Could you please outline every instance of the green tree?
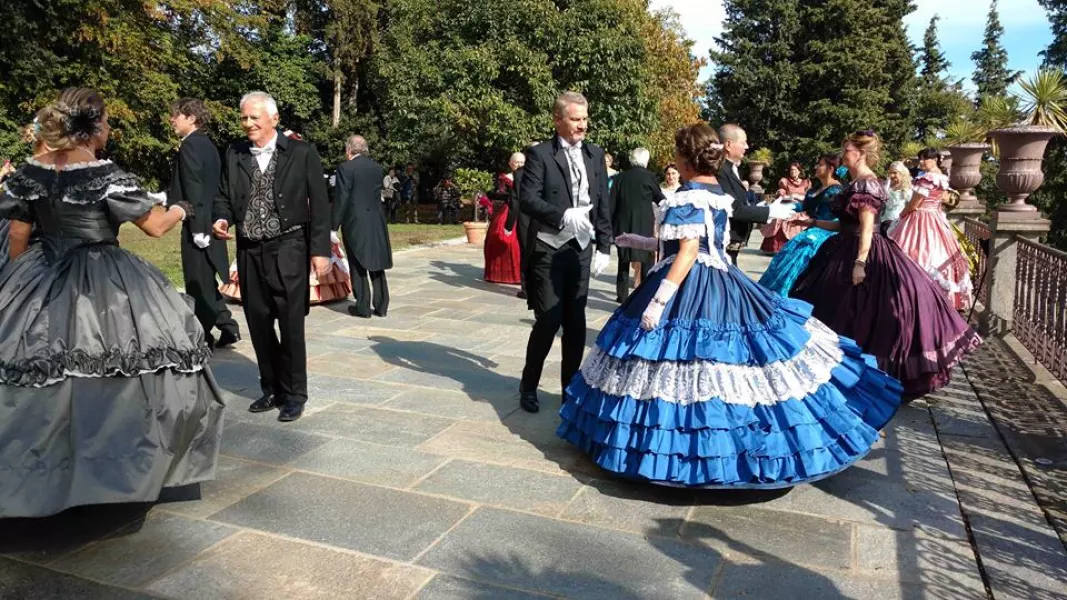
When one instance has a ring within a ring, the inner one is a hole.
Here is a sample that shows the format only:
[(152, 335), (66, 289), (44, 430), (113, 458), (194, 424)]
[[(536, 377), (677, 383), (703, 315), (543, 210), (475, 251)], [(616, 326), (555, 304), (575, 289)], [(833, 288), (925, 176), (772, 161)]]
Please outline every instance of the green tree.
[(977, 97), (992, 96), (1001, 96), (1006, 94), (1008, 88), (1022, 73), (1008, 70), (1008, 55), (1000, 40), (1003, 34), (1003, 28), (1000, 23), (996, 0), (992, 0), (989, 11), (983, 41), (983, 48), (972, 53), (971, 58), (976, 64), (976, 69), (972, 77), (977, 89)]
[(796, 54), (802, 33), (798, 0), (725, 0), (726, 15), (722, 35), (715, 40), (716, 48), (710, 49), (710, 59), (715, 69), (707, 89), (708, 121), (717, 124), (731, 122), (741, 125), (747, 132), (752, 144), (780, 149), (791, 143), (793, 135), (790, 125), (798, 121), (798, 91), (801, 86), (801, 77), (796, 60)]
[(941, 49), (937, 34), (937, 25), (939, 18), (936, 14), (931, 20), (924, 35), (923, 46), (919, 53), (920, 78), (915, 108), (915, 139), (923, 141), (942, 132), (955, 120), (971, 108), (971, 102), (964, 92), (961, 81), (952, 82), (947, 77), (948, 68), (951, 66)]
[[(1041, 188), (1031, 196), (1033, 203), (1041, 208), (1051, 219), (1052, 225), (1048, 238), (1048, 243), (1062, 250), (1067, 250), (1067, 204), (1064, 200), (1067, 196), (1067, 141), (1062, 136), (1053, 139), (1047, 148), (1043, 168), (1046, 178)], [(1053, 39), (1042, 53), (1045, 67), (1067, 69), (1067, 0), (1039, 0), (1041, 5), (1045, 8), (1052, 26)]]

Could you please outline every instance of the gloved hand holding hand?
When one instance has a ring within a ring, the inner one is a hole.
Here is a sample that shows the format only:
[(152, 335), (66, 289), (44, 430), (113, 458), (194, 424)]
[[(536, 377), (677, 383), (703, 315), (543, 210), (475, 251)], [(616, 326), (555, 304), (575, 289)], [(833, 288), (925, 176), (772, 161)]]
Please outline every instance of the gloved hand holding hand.
[(650, 251), (658, 250), (658, 241), (654, 238), (631, 233), (623, 233), (615, 238), (615, 243), (617, 247), (624, 248), (632, 248)]
[(794, 208), (791, 204), (779, 202), (774, 202), (768, 205), (769, 213), (769, 217), (768, 222), (776, 219), (780, 220), (787, 219), (795, 214)]
[(598, 251), (595, 254), (592, 267), (593, 276), (599, 276), (607, 267), (610, 261), (610, 255), (606, 253), (602, 253)]
[(589, 218), (589, 213), (592, 208), (592, 204), (587, 206), (567, 209), (564, 213), (562, 221), (564, 228), (568, 228), (577, 233), (585, 233), (591, 236), (594, 232), (593, 224)]
[(642, 315), (641, 327), (648, 331), (655, 329), (658, 325), (662, 317), (664, 311), (667, 304), (677, 291), (679, 286), (665, 278), (661, 283), (655, 295)]

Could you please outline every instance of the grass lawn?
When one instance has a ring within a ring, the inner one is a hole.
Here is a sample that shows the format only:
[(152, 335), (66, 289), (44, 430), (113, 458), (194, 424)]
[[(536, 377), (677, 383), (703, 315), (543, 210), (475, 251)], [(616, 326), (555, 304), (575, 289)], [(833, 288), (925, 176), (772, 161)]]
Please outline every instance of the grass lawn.
[[(176, 287), (184, 286), (180, 256), (180, 225), (160, 239), (152, 239), (132, 225), (127, 224), (120, 229), (119, 239), (122, 247), (144, 258), (162, 270)], [(388, 229), (394, 251), (417, 245), (425, 244), (464, 236), (463, 225), (411, 224), (391, 224)], [(230, 241), (229, 246), (229, 256), (232, 261), (235, 256), (234, 242)]]

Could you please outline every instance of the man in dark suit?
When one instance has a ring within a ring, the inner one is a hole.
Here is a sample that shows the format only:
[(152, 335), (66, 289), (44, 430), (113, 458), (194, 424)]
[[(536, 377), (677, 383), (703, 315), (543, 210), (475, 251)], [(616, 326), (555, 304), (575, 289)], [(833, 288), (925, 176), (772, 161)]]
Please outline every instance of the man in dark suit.
[[(238, 278), (248, 329), (259, 366), (262, 397), (251, 404), (250, 412), (265, 412), (280, 406), (279, 421), (294, 421), (302, 416), (307, 397), (305, 319), (310, 307), (309, 262), (319, 278), (326, 275), (330, 267), (330, 207), (320, 158), (313, 145), (284, 136), (277, 130), (278, 112), (276, 103), (266, 92), (247, 93), (241, 102), (241, 124), (249, 140), (233, 144), (226, 152), (222, 179), (214, 207), (214, 234), (219, 239), (232, 239), (230, 224), (236, 225)], [(281, 335), (275, 333), (275, 320)]]
[[(228, 309), (218, 288), (216, 277), (228, 281), (228, 251), (224, 241), (211, 242), (211, 217), (216, 194), (219, 188), (221, 165), (218, 151), (212, 141), (201, 129), (207, 125), (209, 116), (202, 100), (186, 98), (174, 102), (170, 108), (170, 121), (175, 132), (181, 139), (177, 160), (173, 166), (168, 198), (169, 203), (187, 201), (194, 207), (195, 216), (182, 224), (180, 248), (186, 293), (193, 298), (195, 313), (203, 328), (209, 344), (224, 349), (240, 340), (239, 326)], [(216, 327), (221, 331), (216, 345), (210, 332)]]
[(608, 264), (611, 241), (610, 204), (603, 149), (584, 141), (588, 124), (588, 102), (580, 93), (566, 92), (557, 99), (553, 111), (556, 133), (552, 140), (539, 144), (528, 150), (520, 191), (521, 210), (531, 217), (531, 250), (527, 264), (527, 293), (536, 318), (528, 342), (525, 364), (520, 385), (520, 406), (529, 413), (540, 409), (537, 393), (545, 361), (558, 331), (563, 328), (561, 380), (564, 387), (579, 370), (586, 341), (585, 313), (591, 265), (594, 275), (602, 272)]
[(391, 244), (384, 215), (379, 208), (383, 183), (383, 168), (368, 156), (368, 144), (362, 136), (353, 135), (346, 142), (347, 161), (338, 166), (336, 175), (337, 191), (334, 207), (333, 227), (342, 231), (344, 244), (352, 275), (353, 293), (357, 304), (348, 308), (350, 314), (363, 318), (370, 318), (372, 314), (382, 317), (387, 316), (389, 296), (385, 270), (392, 268)]
[(740, 249), (747, 244), (754, 223), (766, 223), (773, 219), (785, 219), (793, 214), (792, 206), (781, 203), (773, 203), (768, 206), (752, 205), (748, 200), (748, 194), (741, 181), (738, 168), (748, 148), (746, 132), (739, 126), (732, 124), (725, 124), (719, 130), (720, 141), (723, 145), (724, 159), (718, 175), (718, 181), (724, 192), (733, 197), (732, 214), (730, 218), (730, 241), (726, 251), (736, 266)]
[[(631, 233), (650, 238), (654, 237), (655, 212), (654, 205), (665, 198), (656, 176), (647, 167), (650, 157), (649, 151), (644, 148), (637, 148), (630, 153), (631, 168), (617, 175), (611, 191), (613, 235), (617, 236), (623, 233)], [(631, 268), (636, 268), (638, 273), (638, 283), (646, 277), (654, 259), (654, 252), (636, 248), (618, 248), (617, 301), (621, 303), (628, 298), (630, 286), (629, 276)]]

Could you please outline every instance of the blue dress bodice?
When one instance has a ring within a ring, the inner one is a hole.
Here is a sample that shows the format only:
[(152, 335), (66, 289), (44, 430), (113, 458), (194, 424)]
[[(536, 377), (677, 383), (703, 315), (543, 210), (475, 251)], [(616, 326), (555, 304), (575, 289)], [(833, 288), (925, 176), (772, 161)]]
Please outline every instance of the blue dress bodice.
[[(732, 199), (716, 184), (688, 182), (682, 186), (670, 200), (666, 201), (666, 208), (660, 220), (660, 235), (664, 259), (671, 259), (679, 253), (681, 239), (699, 239), (698, 254), (710, 259), (714, 264), (729, 264), (729, 259), (725, 252), (725, 243), (728, 239), (729, 213), (727, 209), (732, 203)], [(697, 191), (705, 191), (709, 194), (698, 194)], [(706, 259), (700, 263), (709, 264)]]
[(837, 184), (833, 184), (818, 190), (809, 190), (806, 194), (802, 209), (810, 216), (815, 219), (828, 221), (837, 220), (831, 207), (831, 203), (834, 198), (843, 191), (841, 186)]

